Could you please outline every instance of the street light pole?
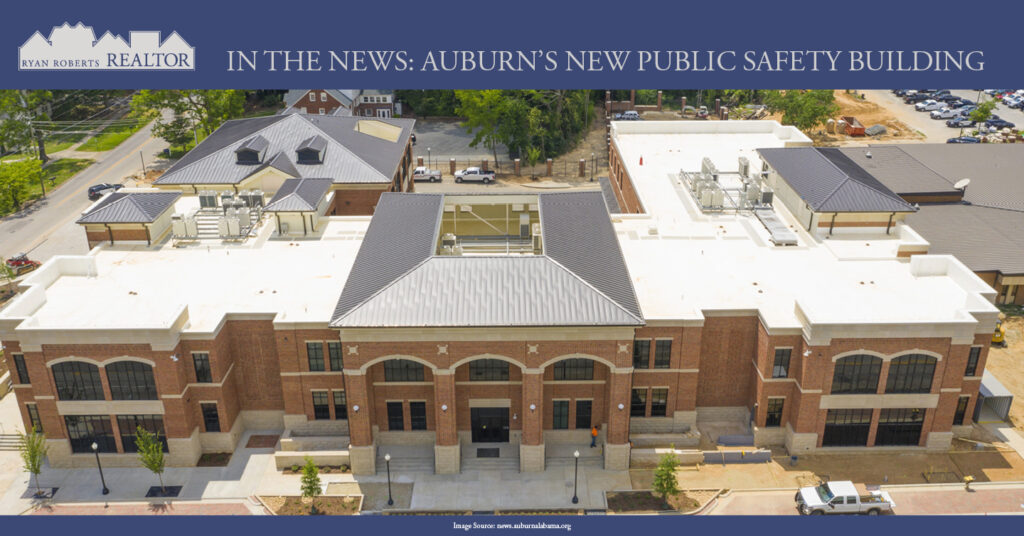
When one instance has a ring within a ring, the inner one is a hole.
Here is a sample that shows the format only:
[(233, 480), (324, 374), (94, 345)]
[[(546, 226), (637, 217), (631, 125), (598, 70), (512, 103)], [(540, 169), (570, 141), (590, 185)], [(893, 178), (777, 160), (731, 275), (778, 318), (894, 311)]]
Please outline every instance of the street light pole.
[(105, 495), (109, 494), (109, 490), (106, 485), (98, 452), (98, 445), (95, 441), (91, 445), (92, 450), (93, 450), (95, 455), (100, 476), (102, 485), (102, 494)]
[(389, 495), (387, 504), (391, 507), (394, 503), (392, 493), (391, 479), (390, 472), (390, 462), (391, 458), (390, 454), (386, 454), (385, 457), (387, 471), (388, 487), (388, 493)]
[(142, 164), (142, 171), (141, 180), (145, 180), (146, 167), (142, 151), (139, 151), (140, 159), (140, 160)]
[(431, 148), (429, 147), (427, 148), (428, 154), (428, 161), (427, 165), (428, 169), (430, 169), (432, 165), (431, 160)]
[(574, 494), (572, 498), (572, 503), (576, 505), (579, 501), (577, 493), (578, 479), (578, 465), (580, 454), (579, 449), (574, 452), (575, 463), (574, 478)]
[(596, 169), (596, 153), (592, 152), (592, 156), (591, 173), (590, 181), (593, 182)]

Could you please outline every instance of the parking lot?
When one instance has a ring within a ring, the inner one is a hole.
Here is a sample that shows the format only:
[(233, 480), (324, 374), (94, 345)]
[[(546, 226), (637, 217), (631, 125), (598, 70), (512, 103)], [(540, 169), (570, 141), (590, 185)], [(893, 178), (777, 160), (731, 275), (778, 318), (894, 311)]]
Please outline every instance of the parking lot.
[[(914, 105), (904, 103), (903, 98), (898, 96), (887, 90), (869, 90), (864, 92), (870, 100), (874, 101), (890, 110), (896, 118), (913, 128), (925, 136), (925, 141), (931, 143), (944, 143), (947, 139), (960, 136), (960, 129), (946, 126), (946, 119), (930, 119), (930, 112), (919, 112), (915, 110)], [(1024, 129), (1024, 111), (1009, 108), (999, 103), (993, 113), (1001, 118), (1014, 123), (1016, 130)], [(977, 102), (992, 101), (992, 97), (981, 92), (979, 100), (979, 90), (950, 90), (951, 95)], [(969, 136), (971, 129), (966, 127), (963, 132)]]

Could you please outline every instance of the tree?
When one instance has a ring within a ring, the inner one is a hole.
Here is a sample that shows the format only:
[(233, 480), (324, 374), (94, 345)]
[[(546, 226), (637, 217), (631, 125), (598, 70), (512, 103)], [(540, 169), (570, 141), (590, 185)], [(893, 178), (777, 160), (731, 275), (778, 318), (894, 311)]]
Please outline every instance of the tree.
[(501, 90), (456, 90), (456, 95), (459, 101), (456, 112), (465, 119), (461, 125), (470, 133), (475, 133), (474, 138), (470, 143), (470, 147), (475, 147), (482, 142), (493, 150), (495, 162), (497, 162), (498, 125), (507, 103)]
[(139, 458), (142, 465), (158, 476), (160, 483), (162, 494), (166, 495), (166, 490), (162, 478), (162, 474), (165, 469), (165, 458), (163, 450), (163, 443), (156, 433), (150, 432), (138, 425), (136, 432), (136, 437), (135, 442)]
[(13, 295), (14, 291), (14, 282), (17, 276), (16, 272), (5, 262), (3, 262), (4, 259), (0, 258), (0, 280), (4, 281), (9, 294)]
[(37, 496), (41, 495), (41, 490), (39, 485), (38, 478), (43, 466), (43, 461), (47, 454), (47, 449), (45, 437), (42, 433), (38, 433), (34, 425), (33, 425), (29, 434), (19, 434), (19, 447), (20, 453), (25, 469), (33, 475)]
[(35, 159), (27, 158), (12, 162), (0, 163), (0, 214), (21, 209), (23, 202), (28, 199), (33, 185), (38, 183), (42, 175), (42, 161)]
[(53, 92), (46, 90), (0, 90), (0, 146), (25, 148), (34, 143), (38, 146), (39, 159), (43, 162), (48, 160), (45, 149), (45, 131), (33, 127), (33, 121), (49, 121), (53, 100)]
[(773, 112), (783, 112), (782, 123), (795, 126), (801, 130), (809, 130), (818, 125), (839, 111), (839, 107), (835, 102), (833, 90), (786, 90), (769, 92), (765, 100), (769, 110)]
[(184, 117), (177, 117), (172, 120), (167, 122), (158, 122), (154, 125), (153, 134), (167, 141), (172, 146), (180, 146), (184, 150), (189, 142), (193, 141), (195, 137), (193, 129), (194, 127), (193, 122)]
[[(208, 135), (226, 120), (241, 117), (244, 113), (246, 94), (244, 90), (141, 90), (131, 99), (133, 112), (141, 115), (150, 114), (157, 115), (156, 128), (179, 119), (189, 122), (191, 127), (200, 128)], [(162, 114), (166, 109), (173, 113), (173, 119), (167, 121)], [(169, 133), (180, 132), (180, 129), (172, 129)]]
[(990, 101), (980, 102), (977, 106), (977, 108), (970, 113), (970, 119), (979, 125), (983, 124), (991, 118), (993, 112), (998, 102), (994, 100), (988, 100)]
[(678, 460), (674, 453), (674, 444), (671, 451), (662, 456), (655, 471), (654, 476), (653, 489), (656, 493), (661, 495), (663, 499), (667, 501), (669, 496), (677, 496), (681, 491), (678, 485), (678, 481), (675, 474), (678, 464)]
[[(312, 458), (306, 455), (305, 464), (302, 469), (301, 486), (301, 494), (303, 498), (308, 498), (315, 501), (315, 498), (321, 495), (321, 481), (319, 477), (319, 471)], [(314, 502), (311, 506), (311, 514), (316, 514), (316, 507)]]

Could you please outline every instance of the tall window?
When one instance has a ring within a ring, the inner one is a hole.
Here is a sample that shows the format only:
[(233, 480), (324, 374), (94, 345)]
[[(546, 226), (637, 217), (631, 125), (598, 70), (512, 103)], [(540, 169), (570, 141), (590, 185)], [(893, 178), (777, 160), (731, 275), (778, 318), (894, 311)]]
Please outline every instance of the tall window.
[(775, 352), (772, 371), (772, 378), (787, 378), (789, 375), (789, 368), (792, 350), (788, 348), (776, 348)]
[(65, 422), (68, 432), (72, 453), (92, 453), (91, 443), (96, 442), (99, 452), (110, 453), (117, 453), (116, 441), (109, 416), (105, 415), (83, 415), (79, 416), (64, 416)]
[(306, 342), (309, 371), (325, 371), (324, 364), (323, 343), (319, 342)]
[(509, 381), (509, 363), (498, 359), (481, 359), (470, 362), (470, 368), (469, 377), (470, 381)]
[(970, 400), (970, 396), (961, 396), (958, 400), (953, 421), (953, 425), (959, 426), (963, 424), (965, 417), (968, 404)]
[(327, 343), (330, 363), (330, 367), (332, 371), (342, 371), (343, 369), (342, 347), (340, 342), (336, 341), (331, 341)]
[(569, 415), (569, 400), (556, 400), (552, 402), (553, 418), (552, 429), (568, 429)]
[(147, 364), (131, 361), (121, 361), (105, 366), (112, 400), (154, 400), (158, 399), (152, 367)]
[(590, 429), (592, 425), (592, 400), (576, 400), (575, 429)]
[(651, 341), (646, 339), (642, 340), (639, 339), (634, 341), (633, 350), (633, 367), (637, 369), (645, 369), (649, 368), (650, 347)]
[(977, 367), (980, 359), (981, 347), (975, 346), (971, 347), (967, 364), (964, 375), (968, 377), (973, 377), (977, 375)]
[(835, 366), (831, 394), (876, 393), (878, 381), (882, 360), (874, 356), (857, 354), (841, 358), (836, 362)]
[(386, 404), (388, 424), (388, 430), (395, 431), (399, 431), (404, 430), (403, 402), (387, 402)]
[(37, 405), (33, 403), (29, 403), (31, 404), (26, 404), (26, 408), (29, 418), (31, 426), (34, 427), (36, 433), (44, 433), (44, 432), (39, 415)]
[(325, 420), (330, 419), (330, 413), (328, 401), (328, 395), (326, 391), (313, 391), (312, 395), (313, 411), (315, 420)]
[(19, 384), (27, 384), (31, 383), (25, 362), (23, 354), (12, 354), (13, 360), (15, 367)]
[(327, 93), (325, 92), (321, 92), (320, 95), (321, 102), (326, 102), (327, 100)]
[(390, 382), (401, 382), (424, 381), (424, 367), (422, 364), (408, 360), (397, 359), (384, 362), (385, 376), (385, 381)]
[(200, 405), (204, 424), (204, 428), (206, 432), (220, 432), (221, 430), (217, 405), (216, 403), (203, 403)]
[(881, 409), (876, 435), (875, 445), (919, 445), (926, 410), (918, 408)]
[(646, 417), (646, 402), (647, 388), (639, 388), (637, 389), (632, 389), (630, 413), (631, 417)]
[(593, 380), (593, 362), (585, 358), (572, 358), (560, 361), (554, 364), (554, 380)]
[(117, 420), (121, 438), (122, 449), (126, 453), (133, 453), (138, 451), (136, 443), (137, 431), (139, 427), (148, 432), (155, 434), (162, 444), (164, 452), (168, 452), (168, 444), (161, 415), (117, 415)]
[(782, 415), (785, 399), (783, 398), (768, 398), (767, 411), (765, 422), (765, 427), (781, 427)]
[(426, 430), (427, 426), (426, 409), (425, 402), (421, 401), (414, 401), (409, 403), (410, 411), (410, 430)]
[(104, 400), (104, 393), (98, 367), (88, 363), (74, 361), (56, 364), (52, 368), (59, 400)]
[(653, 388), (651, 391), (651, 405), (650, 416), (654, 417), (657, 416), (667, 416), (667, 410), (668, 388)]
[(669, 368), (671, 359), (672, 340), (668, 339), (666, 340), (656, 340), (655, 347), (654, 368)]
[(192, 354), (195, 373), (196, 373), (196, 379), (198, 383), (213, 383), (210, 363), (209, 354), (205, 352), (193, 352)]
[(824, 432), (822, 442), (823, 446), (866, 446), (871, 425), (872, 409), (832, 409), (827, 412)]
[(936, 362), (936, 358), (930, 356), (918, 354), (910, 354), (895, 358), (890, 363), (886, 387), (886, 393), (930, 393)]
[(347, 419), (347, 412), (346, 393), (343, 391), (333, 391), (333, 399), (335, 411), (335, 419)]

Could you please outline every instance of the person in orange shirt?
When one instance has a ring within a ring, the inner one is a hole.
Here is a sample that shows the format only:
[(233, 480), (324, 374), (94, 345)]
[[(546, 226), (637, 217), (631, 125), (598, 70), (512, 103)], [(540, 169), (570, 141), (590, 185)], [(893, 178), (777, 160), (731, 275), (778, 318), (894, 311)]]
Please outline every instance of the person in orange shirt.
[(596, 447), (596, 442), (598, 435), (598, 428), (594, 425), (591, 430), (591, 437), (592, 439), (590, 447), (592, 448)]

